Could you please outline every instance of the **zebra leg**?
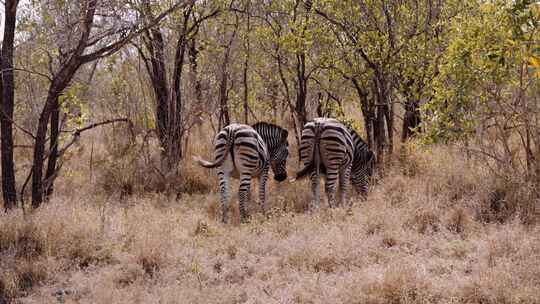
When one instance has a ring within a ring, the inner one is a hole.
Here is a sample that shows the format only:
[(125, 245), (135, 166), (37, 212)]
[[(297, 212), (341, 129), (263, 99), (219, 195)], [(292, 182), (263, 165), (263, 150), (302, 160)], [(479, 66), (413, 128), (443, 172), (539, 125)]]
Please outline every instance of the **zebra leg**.
[(227, 217), (228, 210), (229, 196), (229, 173), (223, 172), (225, 171), (220, 170), (218, 173), (219, 182), (220, 188), (220, 199), (222, 210), (222, 221), (223, 223), (227, 223), (228, 218)]
[(239, 195), (239, 207), (241, 222), (245, 224), (248, 220), (248, 213), (246, 209), (246, 203), (249, 204), (250, 195), (251, 175), (243, 173), (240, 176), (240, 183), (238, 195)]
[(319, 176), (315, 170), (313, 173), (312, 171), (310, 178), (311, 178), (312, 196), (313, 194), (312, 200), (310, 206), (310, 210), (314, 212), (314, 209), (318, 209), (320, 206), (320, 181)]
[(329, 207), (332, 208), (337, 205), (336, 204), (335, 196), (336, 194), (336, 185), (338, 177), (339, 171), (337, 170), (332, 169), (328, 169), (327, 172), (325, 183), (325, 190), (326, 194), (327, 194)]
[(268, 164), (262, 171), (259, 177), (259, 201), (260, 205), (263, 215), (266, 215), (266, 183), (268, 179), (268, 175), (269, 167)]
[(349, 205), (347, 201), (347, 195), (351, 169), (350, 165), (340, 170), (339, 179), (339, 204), (343, 206), (347, 206), (351, 207), (353, 205)]

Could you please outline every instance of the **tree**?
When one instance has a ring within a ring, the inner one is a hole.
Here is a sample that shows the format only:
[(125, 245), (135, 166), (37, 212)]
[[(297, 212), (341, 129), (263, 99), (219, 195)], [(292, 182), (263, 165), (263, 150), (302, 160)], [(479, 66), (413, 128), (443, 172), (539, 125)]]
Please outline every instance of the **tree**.
[(461, 11), (450, 27), (451, 42), (443, 55), (439, 73), (433, 81), (434, 97), (422, 107), (425, 117), (422, 126), (425, 130), (424, 138), (425, 142), (465, 143), (465, 149), (486, 158), (486, 163), (492, 165), (498, 175), (506, 179), (519, 178), (532, 184), (537, 196), (540, 183), (540, 109), (538, 105), (540, 82), (540, 51), (537, 46), (540, 38), (540, 6), (534, 1), (523, 0), (512, 2), (499, 1), (489, 2), (480, 1), (471, 3), (469, 9)]
[(17, 199), (16, 192), (15, 169), (13, 154), (14, 145), (13, 136), (13, 124), (14, 98), (15, 94), (13, 64), (14, 48), (14, 42), (18, 0), (5, 0), (5, 7), (4, 38), (2, 44), (1, 56), (2, 80), (0, 86), (1, 91), (0, 118), (1, 146), (2, 186), (4, 205), (6, 211), (14, 207)]
[[(220, 8), (211, 8), (206, 12), (203, 5), (199, 6), (195, 1), (190, 1), (173, 19), (174, 24), (169, 26), (172, 31), (168, 31), (168, 35), (164, 34), (165, 30), (160, 26), (155, 26), (144, 31), (139, 42), (136, 46), (139, 54), (145, 64), (150, 80), (156, 101), (156, 128), (162, 151), (162, 169), (168, 174), (175, 169), (182, 155), (181, 147), (184, 130), (182, 92), (181, 87), (186, 51), (190, 47), (189, 43), (195, 43), (194, 38), (201, 24), (206, 20), (215, 16), (220, 12)], [(153, 11), (157, 8), (147, 0), (143, 0), (140, 11), (144, 24), (151, 24), (156, 22), (156, 17)], [(174, 58), (170, 75), (172, 75), (172, 82), (168, 80), (168, 74), (166, 53), (167, 41), (174, 41)], [(196, 51), (193, 44), (191, 51), (191, 68), (196, 78)]]
[[(55, 40), (58, 44), (58, 55), (49, 54), (51, 59), (49, 63), (51, 75), (47, 96), (38, 120), (34, 146), (32, 172), (32, 205), (35, 209), (40, 206), (46, 194), (50, 194), (57, 170), (58, 147), (60, 122), (59, 115), (59, 99), (78, 70), (83, 65), (113, 54), (138, 35), (155, 25), (171, 12), (183, 4), (178, 2), (157, 16), (152, 23), (141, 26), (136, 20), (132, 20), (130, 13), (131, 7), (129, 1), (112, 1), (87, 0), (78, 2), (42, 2), (42, 8), (53, 9), (49, 13), (57, 12), (57, 16), (64, 16), (68, 17), (60, 22), (46, 18), (42, 19), (45, 23), (49, 22), (51, 27), (57, 30)], [(45, 154), (46, 137), (49, 123), (51, 127), (49, 154)], [(49, 159), (45, 177), (43, 179), (43, 167), (45, 159)], [(77, 19), (71, 20), (73, 13), (79, 14)], [(60, 33), (69, 40), (59, 40)], [(116, 12), (111, 16), (110, 11)], [(98, 14), (101, 18), (96, 18)]]
[[(383, 163), (385, 153), (392, 154), (394, 143), (394, 108), (397, 101), (395, 88), (401, 85), (407, 79), (399, 79), (399, 68), (406, 58), (404, 54), (407, 49), (413, 42), (414, 38), (433, 31), (435, 17), (442, 4), (435, 5), (431, 0), (419, 1), (395, 1), (380, 0), (376, 1), (314, 1), (313, 5), (317, 14), (331, 26), (331, 30), (344, 52), (341, 68), (345, 77), (351, 80), (362, 104), (362, 109), (369, 143), (374, 142), (378, 163)], [(408, 103), (409, 113), (417, 116), (416, 105), (415, 101)], [(407, 124), (406, 130), (410, 129)]]
[(292, 116), (293, 127), (295, 130), (297, 145), (300, 141), (301, 129), (308, 120), (310, 115), (308, 107), (310, 82), (321, 67), (316, 57), (317, 39), (324, 36), (319, 30), (314, 20), (311, 5), (300, 0), (287, 0), (289, 1), (262, 2), (257, 4), (252, 10), (255, 18), (261, 20), (256, 29), (259, 46), (273, 62), (276, 76), (280, 82), (278, 86), (284, 101)]

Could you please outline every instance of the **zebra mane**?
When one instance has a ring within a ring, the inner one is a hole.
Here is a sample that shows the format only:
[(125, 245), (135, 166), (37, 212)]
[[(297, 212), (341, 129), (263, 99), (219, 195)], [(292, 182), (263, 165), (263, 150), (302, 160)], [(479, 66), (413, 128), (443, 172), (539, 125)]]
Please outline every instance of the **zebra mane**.
[(361, 141), (365, 143), (361, 136), (356, 131), (355, 129), (351, 127), (347, 127), (348, 131), (350, 132), (352, 136), (355, 136), (359, 138), (360, 140)]
[(285, 129), (277, 125), (271, 123), (265, 122), (258, 122), (252, 125), (252, 127), (253, 129), (257, 130), (261, 128), (271, 128), (275, 129), (280, 130), (280, 134), (282, 135), (282, 140), (286, 140), (288, 136), (288, 131)]

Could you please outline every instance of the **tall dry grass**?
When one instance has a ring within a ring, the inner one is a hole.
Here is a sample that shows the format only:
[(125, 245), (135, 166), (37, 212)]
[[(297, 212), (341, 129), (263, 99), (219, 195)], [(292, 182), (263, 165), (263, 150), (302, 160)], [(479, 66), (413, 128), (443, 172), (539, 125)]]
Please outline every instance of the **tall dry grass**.
[[(270, 217), (262, 217), (255, 201), (249, 206), (254, 219), (248, 224), (239, 225), (237, 203), (232, 203), (234, 222), (228, 225), (220, 224), (216, 175), (187, 163), (182, 165), (182, 181), (187, 187), (180, 196), (159, 192), (159, 187), (149, 188), (152, 167), (134, 151), (131, 160), (115, 167), (111, 163), (123, 161), (104, 145), (96, 143), (93, 149), (93, 173), (89, 174), (89, 149), (71, 160), (52, 200), (34, 213), (25, 215), (20, 212), (0, 216), (0, 302), (43, 303), (412, 303), (540, 303), (540, 237), (537, 202), (528, 201), (527, 190), (510, 187), (501, 182), (481, 163), (447, 147), (433, 147), (428, 150), (412, 145), (408, 147), (404, 156), (385, 172), (385, 178), (373, 187), (366, 202), (355, 201), (353, 211), (323, 208), (314, 214), (305, 213), (309, 194), (307, 183), (277, 185), (271, 181), (269, 187)], [(205, 138), (194, 138), (187, 153), (211, 157)], [(125, 193), (119, 180), (131, 185), (132, 191)], [(289, 162), (291, 171), (297, 166), (294, 160)]]

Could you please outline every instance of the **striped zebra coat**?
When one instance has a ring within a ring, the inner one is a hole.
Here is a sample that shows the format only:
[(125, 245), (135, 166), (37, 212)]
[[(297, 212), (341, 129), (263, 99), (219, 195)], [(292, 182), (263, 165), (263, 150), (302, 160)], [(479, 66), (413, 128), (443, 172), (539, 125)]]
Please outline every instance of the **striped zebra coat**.
[(339, 203), (345, 205), (349, 179), (354, 157), (354, 149), (353, 140), (350, 133), (345, 126), (335, 119), (327, 118), (315, 118), (314, 120), (305, 124), (302, 131), (300, 149), (300, 157), (304, 167), (296, 174), (296, 179), (300, 179), (310, 174), (313, 199), (310, 208), (319, 208), (320, 204), (320, 175), (325, 175), (325, 189), (328, 199), (328, 205), (333, 208), (336, 204), (335, 200), (338, 178), (339, 180)]
[(215, 162), (210, 162), (196, 157), (196, 161), (202, 166), (208, 168), (218, 168), (218, 175), (220, 187), (220, 199), (222, 207), (222, 220), (225, 224), (228, 220), (229, 183), (230, 177), (241, 179), (238, 193), (241, 222), (247, 221), (248, 215), (246, 207), (250, 200), (250, 194), (251, 178), (259, 178), (259, 199), (262, 210), (266, 211), (266, 184), (270, 166), (274, 173), (274, 179), (280, 182), (287, 178), (286, 165), (288, 154), (287, 131), (277, 126), (266, 123), (258, 123), (252, 127), (244, 124), (231, 124), (222, 129), (216, 136), (214, 150)]
[(313, 196), (312, 207), (318, 207), (320, 199), (319, 188), (319, 175), (325, 175), (325, 188), (328, 198), (329, 205), (333, 208), (335, 201), (336, 184), (339, 176), (340, 203), (345, 204), (349, 178), (354, 189), (364, 200), (367, 196), (368, 184), (374, 169), (375, 156), (358, 134), (352, 129), (346, 127), (337, 120), (328, 118), (316, 118), (311, 122), (307, 123), (303, 129), (300, 149), (301, 159), (305, 167), (297, 173), (297, 180), (310, 174)]
[(350, 177), (353, 188), (361, 197), (363, 199), (367, 198), (368, 187), (371, 176), (373, 175), (375, 163), (375, 156), (368, 146), (353, 129), (349, 128), (348, 130), (352, 137), (354, 148), (354, 154)]

